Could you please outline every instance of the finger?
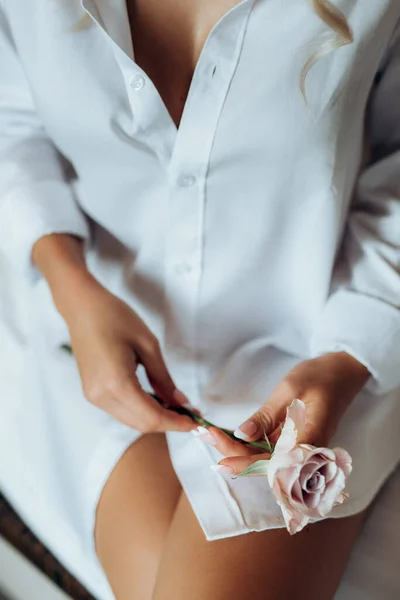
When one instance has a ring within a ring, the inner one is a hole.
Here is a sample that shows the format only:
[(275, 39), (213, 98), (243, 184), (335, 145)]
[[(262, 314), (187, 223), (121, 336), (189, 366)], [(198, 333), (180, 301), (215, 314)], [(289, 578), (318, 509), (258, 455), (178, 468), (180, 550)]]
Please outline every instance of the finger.
[(155, 337), (142, 342), (139, 347), (135, 347), (139, 361), (144, 366), (149, 380), (155, 392), (163, 399), (171, 403), (177, 402), (174, 398), (174, 391), (176, 387), (170, 374), (166, 366), (163, 358), (158, 340)]
[(120, 403), (126, 406), (130, 410), (132, 422), (136, 428), (145, 433), (152, 432), (181, 431), (189, 431), (196, 427), (196, 423), (188, 416), (179, 414), (162, 406), (151, 396), (144, 391), (135, 376), (126, 386), (124, 390), (120, 390), (117, 398)]
[(164, 408), (141, 387), (135, 369), (137, 364), (129, 347), (116, 348), (113, 354), (113, 376), (108, 378), (108, 383), (105, 387), (105, 393), (113, 398), (123, 406), (122, 412), (126, 416), (128, 411), (129, 417), (124, 422), (144, 433), (160, 431), (190, 431), (196, 425), (187, 415), (180, 415)]
[(152, 413), (152, 417), (155, 421), (152, 425), (151, 431), (159, 432), (176, 431), (187, 432), (197, 428), (197, 424), (188, 416), (179, 414), (173, 411), (173, 409), (167, 409), (163, 407), (153, 398), (147, 395), (149, 399), (147, 405), (151, 407)]
[(214, 465), (210, 468), (215, 471), (222, 474), (238, 475), (245, 469), (254, 463), (260, 460), (269, 460), (271, 454), (267, 453), (260, 454), (251, 456), (243, 456), (229, 457), (222, 460), (216, 465)]
[(262, 438), (264, 434), (270, 435), (279, 425), (285, 418), (287, 405), (292, 399), (278, 387), (273, 393), (266, 403), (255, 413), (234, 431), (234, 435), (238, 438), (247, 441), (254, 441)]
[(257, 454), (257, 449), (249, 446), (239, 441), (233, 439), (218, 428), (216, 427), (211, 427), (207, 430), (213, 437), (216, 441), (215, 446), (219, 452), (225, 456), (249, 456), (256, 452)]
[(213, 426), (208, 428), (200, 425), (197, 429), (192, 431), (193, 435), (203, 442), (215, 447), (222, 454), (226, 456), (244, 456), (251, 455), (253, 450), (257, 450), (231, 438), (218, 428)]
[(161, 409), (162, 415), (153, 414), (153, 407), (145, 406), (140, 406), (140, 416), (137, 409), (140, 405), (136, 404), (135, 398), (135, 408), (133, 408), (132, 397), (126, 402), (121, 401), (121, 398), (116, 398), (109, 395), (104, 395), (98, 406), (104, 410), (120, 422), (143, 433), (157, 432), (170, 430), (179, 431), (189, 431), (197, 426), (189, 417), (182, 416), (165, 409)]
[(151, 340), (141, 344), (140, 348), (136, 349), (139, 361), (144, 367), (150, 383), (157, 395), (162, 399), (172, 406), (190, 406), (190, 401), (181, 391), (177, 389), (165, 363), (160, 346), (155, 337)]
[(140, 431), (139, 424), (136, 420), (136, 416), (134, 412), (129, 404), (125, 404), (118, 399), (110, 395), (104, 395), (101, 401), (96, 405), (101, 409), (123, 424), (136, 430)]

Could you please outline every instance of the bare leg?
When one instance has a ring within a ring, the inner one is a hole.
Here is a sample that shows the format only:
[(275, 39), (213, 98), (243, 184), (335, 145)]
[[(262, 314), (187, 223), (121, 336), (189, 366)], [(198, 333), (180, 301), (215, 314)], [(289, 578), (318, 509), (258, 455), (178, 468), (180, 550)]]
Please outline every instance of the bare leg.
[(248, 600), (253, 597), (262, 600), (332, 600), (348, 560), (352, 548), (362, 525), (364, 513), (345, 519), (330, 519), (311, 525), (292, 537), (284, 529), (270, 530), (209, 542), (205, 538), (186, 498), (182, 493), (166, 543), (157, 578), (153, 600), (232, 600)]
[(116, 466), (108, 480), (98, 504), (95, 531), (96, 550), (117, 600), (150, 600), (160, 559), (165, 541), (181, 491), (181, 487), (170, 462), (165, 436), (161, 434), (149, 434), (142, 437), (127, 450)]

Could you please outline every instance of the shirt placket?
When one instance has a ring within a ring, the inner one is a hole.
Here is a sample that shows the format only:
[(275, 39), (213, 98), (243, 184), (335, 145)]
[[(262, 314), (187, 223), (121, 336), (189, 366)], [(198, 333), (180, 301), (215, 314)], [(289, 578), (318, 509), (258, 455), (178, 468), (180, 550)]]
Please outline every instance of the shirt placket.
[[(204, 214), (206, 198), (206, 179), (212, 146), (219, 118), (239, 59), (247, 24), (255, 0), (243, 0), (228, 12), (214, 27), (207, 39), (196, 66), (180, 124), (177, 129), (151, 79), (134, 61), (133, 51), (130, 47), (126, 29), (124, 35), (117, 36), (119, 29), (114, 22), (115, 41), (110, 35), (110, 25), (105, 23), (102, 16), (108, 14), (109, 8), (105, 0), (81, 0), (83, 7), (101, 29), (111, 47), (122, 74), (132, 113), (132, 142), (141, 141), (154, 152), (160, 162), (160, 177), (166, 176), (168, 209), (165, 238), (164, 256), (158, 258), (164, 262), (164, 334), (161, 340), (168, 364), (176, 382), (190, 397), (193, 403), (200, 403), (197, 374), (197, 349), (198, 303), (202, 276), (204, 239)], [(122, 19), (128, 17), (123, 15), (124, 0), (117, 0)]]
[(152, 150), (166, 169), (170, 162), (177, 132), (176, 127), (165, 108), (154, 84), (144, 71), (134, 62), (134, 51), (131, 44), (129, 23), (125, 0), (115, 0), (112, 6), (105, 0), (81, 0), (82, 7), (102, 32), (114, 55), (116, 63), (121, 72), (130, 106), (132, 120), (130, 130), (130, 136), (133, 143), (140, 141)]
[(197, 374), (198, 351), (197, 346), (198, 306), (203, 266), (204, 236), (204, 217), (206, 198), (206, 180), (212, 146), (219, 118), (239, 59), (252, 2), (246, 0), (229, 12), (216, 26), (207, 40), (197, 64), (176, 139), (169, 167), (169, 205), (165, 252), (165, 315), (164, 348), (168, 362), (176, 382), (189, 396), (192, 402), (197, 405), (201, 403)]

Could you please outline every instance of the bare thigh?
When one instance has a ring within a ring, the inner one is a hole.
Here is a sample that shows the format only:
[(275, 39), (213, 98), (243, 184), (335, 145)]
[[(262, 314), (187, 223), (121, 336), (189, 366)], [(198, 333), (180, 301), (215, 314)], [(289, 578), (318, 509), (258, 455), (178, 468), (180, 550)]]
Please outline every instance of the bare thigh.
[(166, 543), (157, 578), (153, 600), (232, 600), (248, 600), (253, 597), (262, 600), (332, 600), (346, 566), (352, 548), (363, 523), (364, 513), (341, 519), (329, 519), (309, 526), (300, 533), (292, 537), (283, 529), (270, 530), (207, 542), (186, 498), (182, 493)]
[(164, 544), (182, 488), (172, 468), (164, 434), (147, 434), (130, 446), (117, 464), (106, 484), (99, 502), (96, 515), (95, 536), (96, 550), (117, 600), (150, 600)]

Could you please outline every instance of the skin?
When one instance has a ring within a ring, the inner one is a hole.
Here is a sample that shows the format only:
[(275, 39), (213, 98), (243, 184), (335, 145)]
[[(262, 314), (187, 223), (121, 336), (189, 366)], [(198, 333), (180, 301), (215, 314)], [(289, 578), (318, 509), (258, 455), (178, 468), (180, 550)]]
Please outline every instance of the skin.
[(193, 73), (205, 41), (214, 24), (230, 9), (236, 4), (238, 0), (195, 0), (191, 2), (184, 0), (128, 0), (127, 4), (132, 36), (134, 43), (135, 61), (149, 76), (158, 90), (175, 124), (179, 126)]
[(169, 405), (184, 404), (187, 399), (177, 390), (164, 362), (158, 341), (149, 329), (133, 310), (99, 284), (85, 267), (81, 242), (67, 235), (53, 235), (44, 237), (36, 243), (33, 249), (33, 259), (49, 284), (55, 305), (68, 325), (72, 347), (78, 366), (85, 395), (89, 402), (104, 410), (123, 423), (145, 433), (170, 430), (189, 431), (193, 428), (193, 422), (188, 418), (163, 407), (141, 389), (136, 376), (136, 368), (139, 363), (143, 364), (153, 387), (157, 394)]
[[(67, 322), (87, 399), (123, 422), (144, 432), (143, 437), (129, 448), (116, 466), (105, 486), (97, 508), (95, 532), (96, 550), (117, 600), (144, 600), (195, 599), (224, 600), (233, 596), (237, 600), (246, 600), (253, 595), (266, 600), (286, 600), (291, 597), (301, 600), (332, 600), (365, 517), (364, 513), (345, 519), (323, 521), (309, 526), (292, 538), (284, 529), (253, 533), (208, 543), (172, 468), (163, 431), (171, 430), (188, 431), (195, 427), (190, 420), (156, 404), (139, 388), (135, 373), (138, 355), (160, 396), (174, 403), (174, 385), (153, 335), (132, 310), (105, 290), (85, 269), (80, 241), (65, 235), (51, 235), (41, 239), (34, 247), (33, 258), (49, 284), (56, 307)], [(327, 445), (347, 407), (369, 377), (368, 370), (346, 353), (336, 353), (303, 362), (289, 373), (254, 417), (261, 431), (276, 432), (286, 407), (294, 397), (301, 397), (306, 404), (308, 423), (302, 442)], [(229, 438), (215, 427), (208, 431), (217, 441), (217, 448), (227, 457), (220, 462), (238, 472), (262, 455)]]
[(130, 447), (112, 474), (103, 492), (97, 512), (96, 537), (97, 552), (108, 577), (117, 600), (188, 600), (219, 600), (256, 598), (262, 600), (332, 600), (364, 519), (364, 513), (345, 519), (329, 519), (307, 527), (292, 538), (284, 528), (207, 542), (169, 461), (164, 437), (160, 434), (147, 434)]
[[(118, 420), (141, 431), (145, 434), (125, 452), (106, 483), (97, 508), (95, 531), (96, 550), (117, 600), (187, 600), (214, 600), (258, 598), (262, 600), (332, 600), (365, 517), (363, 513), (344, 519), (329, 519), (309, 526), (292, 538), (285, 529), (271, 530), (207, 542), (171, 465), (164, 433), (169, 430), (189, 431), (195, 427), (189, 419), (160, 406), (141, 390), (135, 372), (138, 363), (143, 364), (156, 393), (169, 405), (187, 401), (177, 390), (164, 362), (158, 341), (134, 311), (99, 284), (86, 269), (80, 241), (70, 236), (57, 234), (43, 237), (33, 248), (33, 259), (48, 282), (56, 307), (67, 323), (87, 400), (108, 412)], [(137, 62), (153, 80), (175, 124), (179, 125), (193, 72), (206, 37), (217, 20), (235, 4), (235, 0), (198, 0), (188, 3), (183, 0), (129, 0), (127, 4)], [(334, 353), (303, 362), (287, 374), (253, 418), (258, 430), (248, 439), (258, 439), (264, 430), (275, 440), (287, 406), (295, 398), (301, 398), (307, 406), (307, 426), (301, 442), (327, 446), (344, 413), (370, 376), (366, 368), (346, 353)], [(211, 428), (217, 447), (225, 457), (220, 463), (236, 473), (264, 455), (232, 440), (215, 428)]]
[[(311, 360), (307, 360), (298, 365), (287, 374), (275, 389), (263, 407), (248, 420), (255, 423), (257, 429), (253, 435), (245, 436), (245, 440), (252, 441), (262, 438), (264, 431), (274, 443), (279, 437), (280, 426), (284, 422), (287, 408), (294, 398), (299, 398), (306, 404), (306, 423), (304, 431), (297, 442), (327, 447), (347, 409), (356, 395), (360, 392), (370, 377), (369, 371), (355, 359), (344, 352), (326, 354)], [(229, 456), (218, 464), (231, 468), (233, 474), (238, 473), (255, 461), (269, 458), (270, 454), (256, 452), (235, 441), (213, 426), (209, 431), (217, 443), (216, 447), (223, 454)]]

